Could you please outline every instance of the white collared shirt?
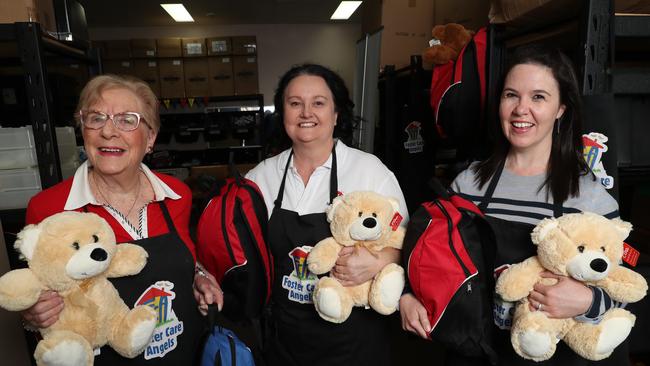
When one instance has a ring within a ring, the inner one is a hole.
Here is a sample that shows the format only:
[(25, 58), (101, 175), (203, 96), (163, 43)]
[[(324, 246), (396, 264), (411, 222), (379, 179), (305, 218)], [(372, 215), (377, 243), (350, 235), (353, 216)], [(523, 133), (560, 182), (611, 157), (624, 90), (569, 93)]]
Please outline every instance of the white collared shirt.
[[(146, 238), (148, 237), (147, 222), (147, 209), (148, 205), (144, 205), (139, 214), (139, 227), (137, 228), (130, 224), (124, 215), (109, 205), (102, 205), (93, 194), (89, 182), (89, 164), (87, 160), (76, 170), (71, 187), (70, 192), (65, 203), (64, 210), (76, 210), (90, 204), (104, 207), (135, 240)], [(145, 165), (141, 163), (140, 168), (152, 186), (154, 193), (154, 198), (152, 202), (163, 201), (166, 197), (175, 200), (182, 198), (161, 180)]]

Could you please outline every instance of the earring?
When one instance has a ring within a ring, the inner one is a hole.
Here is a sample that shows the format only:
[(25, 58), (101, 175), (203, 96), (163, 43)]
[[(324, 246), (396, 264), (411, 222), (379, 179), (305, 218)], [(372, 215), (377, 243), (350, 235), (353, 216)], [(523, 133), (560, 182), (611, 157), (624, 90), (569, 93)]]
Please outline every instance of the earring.
[(558, 118), (557, 117), (555, 121), (556, 128), (556, 132), (559, 136), (560, 132), (560, 119)]

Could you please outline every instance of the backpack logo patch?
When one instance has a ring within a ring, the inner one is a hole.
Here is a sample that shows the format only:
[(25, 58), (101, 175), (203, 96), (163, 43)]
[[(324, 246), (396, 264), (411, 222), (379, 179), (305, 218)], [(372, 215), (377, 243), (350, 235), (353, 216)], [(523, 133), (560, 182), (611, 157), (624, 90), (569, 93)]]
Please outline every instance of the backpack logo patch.
[(144, 358), (148, 360), (157, 357), (161, 358), (176, 348), (178, 336), (184, 332), (183, 322), (178, 319), (173, 309), (172, 303), (176, 292), (172, 291), (174, 284), (168, 281), (158, 281), (143, 292), (136, 302), (134, 306), (143, 305), (149, 306), (157, 312), (158, 322), (151, 341), (145, 350), (144, 354)]
[(295, 248), (288, 254), (293, 264), (293, 270), (290, 275), (283, 275), (282, 287), (288, 290), (288, 299), (292, 301), (304, 304), (313, 303), (313, 294), (315, 286), (318, 281), (318, 277), (310, 272), (307, 265), (307, 256), (313, 247), (309, 246), (303, 246)]

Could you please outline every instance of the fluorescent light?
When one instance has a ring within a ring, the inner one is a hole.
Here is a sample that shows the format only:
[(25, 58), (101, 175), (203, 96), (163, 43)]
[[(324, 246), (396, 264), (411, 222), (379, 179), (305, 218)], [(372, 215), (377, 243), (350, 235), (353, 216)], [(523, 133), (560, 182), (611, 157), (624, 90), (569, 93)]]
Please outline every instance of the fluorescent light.
[(333, 20), (344, 20), (349, 18), (356, 10), (360, 5), (363, 1), (342, 1), (338, 7), (332, 15), (330, 19)]
[(163, 9), (177, 22), (194, 22), (194, 20), (190, 14), (184, 6), (180, 3), (176, 3), (174, 4), (160, 4)]

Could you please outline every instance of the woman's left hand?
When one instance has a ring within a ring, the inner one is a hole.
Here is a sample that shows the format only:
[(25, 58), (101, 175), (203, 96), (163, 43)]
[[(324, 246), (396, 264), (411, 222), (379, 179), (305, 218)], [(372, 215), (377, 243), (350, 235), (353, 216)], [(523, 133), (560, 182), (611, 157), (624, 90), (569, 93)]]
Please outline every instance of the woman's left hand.
[(343, 286), (356, 286), (370, 280), (385, 266), (390, 263), (397, 262), (399, 259), (400, 251), (393, 248), (385, 248), (374, 255), (364, 247), (345, 247), (340, 251), (339, 256), (334, 267), (331, 271), (331, 275), (335, 277)]
[(196, 273), (194, 277), (193, 291), (195, 298), (199, 305), (199, 310), (204, 316), (207, 315), (208, 305), (211, 304), (216, 303), (219, 311), (221, 311), (223, 304), (223, 293), (214, 276), (206, 271), (204, 274)]
[(593, 298), (592, 290), (583, 283), (570, 277), (557, 275), (548, 271), (544, 271), (541, 275), (542, 278), (550, 278), (557, 279), (557, 283), (553, 285), (544, 285), (540, 283), (536, 284), (528, 297), (530, 310), (533, 311), (539, 310), (544, 312), (551, 318), (572, 318), (583, 314), (587, 312), (592, 304)]

